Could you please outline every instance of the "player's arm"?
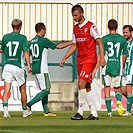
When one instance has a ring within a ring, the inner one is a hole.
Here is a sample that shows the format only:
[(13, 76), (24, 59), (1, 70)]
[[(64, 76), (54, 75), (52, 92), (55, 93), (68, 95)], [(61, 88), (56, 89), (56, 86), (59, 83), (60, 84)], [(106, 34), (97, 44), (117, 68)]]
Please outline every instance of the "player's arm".
[(98, 44), (99, 48), (100, 56), (100, 64), (103, 68), (106, 64), (106, 62), (104, 56), (104, 46), (101, 38), (100, 37), (99, 33), (96, 26), (93, 24), (90, 29), (90, 35), (95, 39), (97, 44)]
[(94, 68), (92, 73), (92, 77), (93, 79), (100, 65), (100, 54), (97, 54), (97, 62), (95, 68)]
[(64, 43), (62, 43), (57, 45), (56, 48), (57, 49), (62, 49), (66, 47), (71, 45), (72, 43), (72, 41)]
[(104, 56), (104, 46), (102, 41), (101, 38), (97, 38), (96, 41), (97, 42), (99, 46), (100, 56), (100, 64), (103, 68), (106, 64), (106, 62)]
[(30, 63), (30, 59), (29, 46), (27, 42), (27, 37), (25, 36), (23, 40), (23, 45), (22, 43), (24, 55), (27, 66), (28, 70), (28, 72), (32, 74), (32, 69)]
[(60, 66), (62, 67), (66, 61), (67, 59), (68, 58), (76, 51), (77, 47), (76, 43), (72, 43), (66, 54), (60, 62)]
[(123, 69), (124, 67), (126, 62), (127, 56), (128, 55), (124, 55), (122, 56), (123, 64)]
[(29, 51), (25, 51), (24, 53), (25, 59), (27, 66), (29, 74), (30, 72), (31, 74), (32, 70), (30, 63), (30, 56)]
[(3, 53), (1, 49), (0, 48), (0, 53)]

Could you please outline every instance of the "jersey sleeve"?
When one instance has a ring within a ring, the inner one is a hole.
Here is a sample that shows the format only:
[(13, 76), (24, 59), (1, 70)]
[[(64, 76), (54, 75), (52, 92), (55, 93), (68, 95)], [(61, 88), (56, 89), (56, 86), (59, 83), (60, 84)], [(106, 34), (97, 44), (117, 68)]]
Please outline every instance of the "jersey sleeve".
[(23, 50), (24, 52), (29, 51), (29, 48), (27, 38), (25, 35), (23, 38), (23, 42), (22, 47), (23, 45)]
[(90, 35), (96, 40), (98, 38), (100, 38), (100, 35), (95, 24), (92, 24), (91, 28), (90, 26)]
[(55, 43), (51, 42), (48, 38), (44, 38), (44, 43), (43, 43), (46, 47), (52, 49), (53, 51), (56, 47)]
[(72, 35), (72, 43), (76, 43), (76, 38), (74, 32)]

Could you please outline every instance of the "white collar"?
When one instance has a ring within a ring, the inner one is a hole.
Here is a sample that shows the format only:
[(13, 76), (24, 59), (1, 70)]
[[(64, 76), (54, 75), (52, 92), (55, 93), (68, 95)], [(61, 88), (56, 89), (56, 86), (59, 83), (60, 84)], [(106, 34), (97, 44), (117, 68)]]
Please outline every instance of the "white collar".
[(88, 21), (86, 18), (82, 24), (79, 24), (79, 26), (80, 28), (84, 26)]

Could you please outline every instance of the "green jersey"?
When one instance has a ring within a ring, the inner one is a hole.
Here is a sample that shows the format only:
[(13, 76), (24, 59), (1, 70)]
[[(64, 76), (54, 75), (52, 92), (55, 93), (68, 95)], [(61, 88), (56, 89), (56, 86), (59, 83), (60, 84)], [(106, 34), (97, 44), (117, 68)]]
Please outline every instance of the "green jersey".
[(29, 51), (28, 46), (27, 40), (26, 36), (23, 35), (17, 32), (14, 32), (7, 34), (3, 36), (2, 41), (2, 50), (5, 54), (5, 62), (3, 63), (7, 64), (11, 64), (19, 67), (24, 69), (25, 68), (24, 65), (24, 60), (23, 51), (26, 52), (24, 51)]
[(126, 38), (119, 34), (109, 34), (105, 36), (102, 39), (104, 46), (104, 50), (106, 62), (106, 66), (103, 69), (102, 74), (104, 75), (117, 76), (122, 75), (123, 65), (122, 55), (127, 55), (127, 43)]
[[(133, 54), (131, 51), (132, 51), (132, 46), (133, 46), (133, 39), (131, 41), (127, 42), (128, 44), (127, 44), (127, 50), (128, 50), (127, 59), (126, 59), (126, 62), (124, 67), (124, 73), (123, 73), (123, 76), (126, 76), (127, 74), (128, 65), (130, 61), (133, 62), (131, 61), (132, 59), (131, 58), (133, 56), (132, 54)], [(129, 57), (129, 54), (131, 57)], [(130, 58), (130, 59), (129, 58)]]
[(46, 38), (44, 38), (40, 36), (37, 36), (35, 37), (31, 40), (29, 44), (30, 52), (32, 56), (32, 70), (33, 74), (46, 73), (48, 73), (48, 66), (47, 62), (48, 48), (50, 48), (54, 50), (56, 47), (56, 45), (48, 39)]

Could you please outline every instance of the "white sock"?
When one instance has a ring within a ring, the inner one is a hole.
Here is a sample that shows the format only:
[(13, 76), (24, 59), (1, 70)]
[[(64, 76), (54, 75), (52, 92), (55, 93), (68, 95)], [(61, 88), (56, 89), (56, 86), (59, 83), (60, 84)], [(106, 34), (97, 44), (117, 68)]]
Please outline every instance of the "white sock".
[(79, 105), (78, 110), (77, 112), (81, 114), (83, 117), (84, 106), (86, 98), (86, 89), (81, 89), (83, 90), (79, 90), (78, 101)]
[(96, 117), (98, 117), (98, 114), (97, 113), (95, 101), (93, 95), (91, 91), (87, 92), (86, 93), (86, 99), (89, 107), (92, 115)]
[(9, 113), (8, 112), (8, 107), (6, 106), (3, 107), (4, 113), (5, 114)]

